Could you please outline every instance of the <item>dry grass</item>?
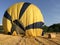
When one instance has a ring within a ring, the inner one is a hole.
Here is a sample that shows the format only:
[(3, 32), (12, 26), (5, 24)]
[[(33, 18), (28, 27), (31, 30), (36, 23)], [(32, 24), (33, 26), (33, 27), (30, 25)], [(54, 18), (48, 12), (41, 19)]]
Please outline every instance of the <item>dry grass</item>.
[[(14, 36), (8, 35), (0, 34), (0, 45), (60, 45), (60, 34), (56, 34), (57, 36), (56, 35), (55, 37), (55, 33), (50, 33), (52, 35), (51, 38), (48, 38), (48, 34), (50, 34), (48, 33), (46, 34), (42, 37), (25, 37), (27, 36), (23, 37), (19, 36)], [(53, 39), (53, 37), (54, 37), (54, 38)]]
[(48, 33), (48, 38), (56, 38), (56, 34), (54, 33), (50, 33), (49, 35)]
[(56, 38), (56, 33), (48, 33), (44, 34), (45, 35), (41, 37), (48, 38)]

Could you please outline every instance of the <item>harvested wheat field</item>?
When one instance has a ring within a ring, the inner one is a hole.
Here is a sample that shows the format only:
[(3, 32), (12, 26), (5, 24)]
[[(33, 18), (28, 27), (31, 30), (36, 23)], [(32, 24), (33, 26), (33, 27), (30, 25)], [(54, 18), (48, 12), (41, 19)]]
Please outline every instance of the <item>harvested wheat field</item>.
[(0, 45), (60, 45), (60, 35), (59, 34), (55, 34), (58, 35), (54, 38), (48, 38), (48, 36), (44, 35), (46, 36), (40, 37), (29, 37), (23, 36), (25, 37), (18, 36), (14, 36), (2, 34), (0, 34)]

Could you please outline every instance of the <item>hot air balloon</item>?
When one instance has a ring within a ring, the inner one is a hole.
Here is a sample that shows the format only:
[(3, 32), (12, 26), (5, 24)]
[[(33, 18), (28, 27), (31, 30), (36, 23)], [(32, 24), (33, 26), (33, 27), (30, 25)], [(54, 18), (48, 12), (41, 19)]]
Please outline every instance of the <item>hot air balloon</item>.
[(41, 36), (43, 31), (42, 27), (44, 23), (44, 21), (43, 16), (39, 8), (33, 4), (25, 2), (19, 2), (21, 3), (17, 3), (8, 8), (5, 12), (3, 18), (3, 26), (5, 33), (12, 35), (15, 34), (16, 35), (22, 33), (22, 30), (26, 36)]

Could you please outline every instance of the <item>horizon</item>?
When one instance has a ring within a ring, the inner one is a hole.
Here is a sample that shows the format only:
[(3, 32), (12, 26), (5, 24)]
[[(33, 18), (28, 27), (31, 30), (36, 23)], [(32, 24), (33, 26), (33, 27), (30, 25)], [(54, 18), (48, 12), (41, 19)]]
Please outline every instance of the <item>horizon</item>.
[[(59, 19), (60, 21), (60, 0), (56, 1), (58, 0), (32, 0), (34, 1), (30, 0), (3, 0), (1, 1), (0, 2), (0, 25), (2, 25), (2, 22), (3, 16), (6, 10), (11, 6), (16, 3), (21, 2), (29, 2), (35, 4), (41, 11), (43, 15), (44, 19), (44, 21), (45, 25), (49, 26), (53, 24), (60, 23)], [(6, 4), (6, 2), (7, 2), (7, 3)]]

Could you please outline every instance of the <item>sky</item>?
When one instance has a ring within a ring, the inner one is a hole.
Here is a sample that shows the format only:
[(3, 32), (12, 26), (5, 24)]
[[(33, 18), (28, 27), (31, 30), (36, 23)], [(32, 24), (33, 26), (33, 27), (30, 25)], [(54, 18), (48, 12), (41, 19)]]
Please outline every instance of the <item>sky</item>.
[(41, 11), (43, 15), (44, 19), (44, 21), (45, 25), (49, 26), (56, 23), (60, 23), (60, 0), (0, 0), (0, 25), (2, 25), (2, 22), (3, 16), (6, 10), (11, 6), (16, 3), (21, 2), (29, 2), (35, 4)]

